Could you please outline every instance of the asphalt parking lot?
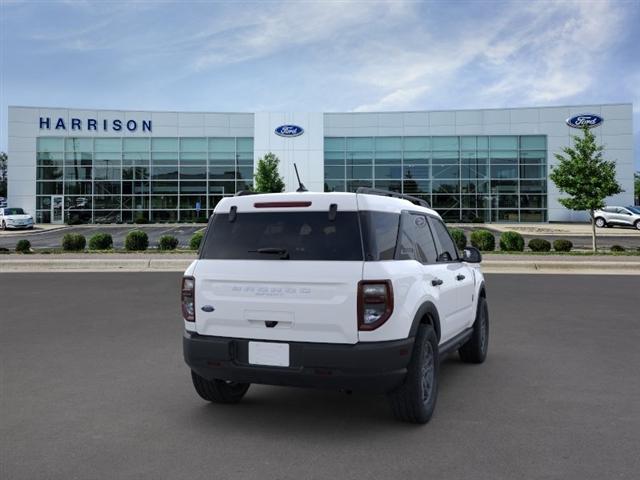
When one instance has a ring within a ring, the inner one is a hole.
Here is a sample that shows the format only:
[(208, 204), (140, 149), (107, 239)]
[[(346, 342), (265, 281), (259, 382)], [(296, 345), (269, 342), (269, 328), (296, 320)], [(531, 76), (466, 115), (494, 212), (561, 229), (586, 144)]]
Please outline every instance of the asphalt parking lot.
[(435, 415), (430, 424), (421, 427), (394, 422), (383, 397), (253, 385), (240, 406), (210, 405), (197, 398), (182, 360), (178, 291), (180, 274), (172, 273), (0, 273), (0, 340), (1, 370), (0, 477), (4, 479), (213, 479), (350, 479), (354, 478), (399, 479), (585, 479), (636, 478), (640, 469), (640, 360), (638, 307), (640, 276), (487, 275), (492, 326), (489, 357), (483, 366), (464, 365), (454, 355), (443, 362), (440, 394)]

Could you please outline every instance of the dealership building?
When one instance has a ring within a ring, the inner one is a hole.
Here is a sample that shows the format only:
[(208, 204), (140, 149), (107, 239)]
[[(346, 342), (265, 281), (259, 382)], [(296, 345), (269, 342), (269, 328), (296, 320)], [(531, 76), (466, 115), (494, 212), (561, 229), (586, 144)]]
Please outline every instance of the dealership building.
[(68, 221), (104, 223), (132, 222), (141, 217), (151, 222), (185, 222), (210, 215), (218, 200), (250, 187), (258, 160), (270, 151), (278, 156), (287, 191), (297, 189), (294, 162), (306, 187), (312, 191), (355, 191), (359, 186), (393, 190), (423, 198), (448, 221), (523, 222), (577, 221), (586, 219), (584, 212), (571, 212), (558, 203), (559, 193), (547, 175), (556, 162), (554, 154), (571, 145), (571, 135), (582, 134), (576, 127), (588, 124), (604, 148), (604, 158), (617, 161), (616, 175), (625, 192), (609, 199), (609, 204), (632, 205), (634, 160), (631, 103), (620, 104), (498, 109), (362, 113), (274, 112), (246, 113), (95, 110), (66, 108), (8, 107), (8, 206), (24, 208), (40, 223), (62, 223)]

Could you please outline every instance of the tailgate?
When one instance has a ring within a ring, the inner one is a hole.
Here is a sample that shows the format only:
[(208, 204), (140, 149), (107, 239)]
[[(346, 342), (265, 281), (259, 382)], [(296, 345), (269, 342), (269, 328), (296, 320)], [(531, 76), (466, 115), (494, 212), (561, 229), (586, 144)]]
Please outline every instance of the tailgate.
[(362, 261), (298, 261), (248, 260), (199, 260), (194, 274), (196, 279), (196, 331), (203, 335), (270, 340), (352, 344), (357, 342), (357, 285), (362, 277)]

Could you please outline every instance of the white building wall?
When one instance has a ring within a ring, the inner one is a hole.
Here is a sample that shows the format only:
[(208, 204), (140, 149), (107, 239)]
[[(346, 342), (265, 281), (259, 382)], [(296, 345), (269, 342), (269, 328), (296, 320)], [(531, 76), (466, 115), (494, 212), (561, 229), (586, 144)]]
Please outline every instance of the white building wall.
[[(37, 136), (57, 137), (237, 137), (254, 137), (254, 114), (250, 113), (157, 112), (113, 110), (97, 110), (29, 107), (16, 107), (10, 106), (8, 112), (8, 156), (8, 205), (20, 207), (35, 217), (36, 205), (36, 162)], [(105, 119), (110, 122), (115, 119), (121, 119), (125, 123), (129, 120), (137, 120), (138, 130), (131, 132), (124, 128), (120, 131), (102, 130), (102, 123)], [(82, 120), (82, 130), (72, 130), (70, 122), (73, 117)], [(98, 130), (86, 129), (87, 119), (98, 119)], [(143, 131), (141, 127), (142, 120), (152, 120), (152, 132)], [(50, 128), (40, 129), (40, 117), (50, 118)], [(66, 126), (65, 130), (55, 130), (55, 122), (62, 117)]]
[[(309, 191), (324, 191), (324, 122), (322, 113), (271, 112), (255, 113), (254, 162), (254, 170), (257, 166), (257, 161), (267, 153), (274, 153), (280, 160), (279, 170), (284, 179), (287, 191), (295, 191), (298, 187), (294, 167), (296, 162), (301, 179)], [(304, 133), (296, 137), (282, 137), (275, 134), (275, 129), (283, 125), (295, 125), (303, 128)]]
[[(634, 166), (632, 104), (623, 104), (504, 109), (489, 109), (419, 112), (343, 113), (324, 113), (273, 112), (255, 113), (150, 112), (142, 111), (59, 109), (32, 107), (9, 107), (8, 118), (9, 176), (8, 203), (22, 208), (35, 215), (36, 175), (36, 140), (38, 136), (138, 137), (142, 136), (163, 137), (222, 137), (229, 136), (254, 137), (254, 163), (267, 152), (274, 152), (281, 160), (281, 170), (288, 192), (297, 189), (293, 163), (297, 163), (302, 180), (310, 191), (324, 191), (324, 136), (406, 136), (429, 135), (519, 135), (542, 134), (547, 136), (547, 157), (550, 168), (556, 163), (554, 154), (571, 145), (571, 136), (581, 133), (567, 126), (565, 120), (576, 113), (593, 113), (604, 117), (602, 125), (592, 130), (605, 149), (604, 157), (617, 162), (617, 176), (625, 192), (607, 200), (611, 204), (632, 204)], [(86, 119), (95, 117), (101, 125), (102, 119), (151, 120), (153, 132), (108, 131), (70, 130), (70, 118)], [(586, 213), (568, 211), (558, 203), (559, 193), (552, 182), (548, 181), (548, 217), (550, 221), (586, 221)], [(297, 137), (278, 137), (274, 129), (285, 124), (298, 125), (306, 131)], [(39, 117), (51, 117), (52, 129), (39, 129)], [(57, 118), (64, 118), (67, 130), (54, 130), (53, 124)]]
[[(572, 145), (572, 136), (582, 134), (579, 130), (566, 126), (566, 119), (578, 113), (593, 113), (604, 117), (602, 125), (592, 129), (599, 143), (605, 146), (604, 158), (616, 161), (617, 178), (625, 191), (621, 194), (609, 198), (606, 203), (622, 205), (633, 204), (633, 183), (634, 165), (632, 111), (632, 104), (627, 104), (501, 109), (489, 109), (419, 112), (371, 113), (325, 113), (325, 136), (409, 136), (432, 135), (532, 135), (541, 134), (547, 136), (547, 154), (549, 171), (557, 162), (553, 154), (561, 152), (562, 148)], [(558, 201), (561, 196), (553, 183), (548, 179), (548, 219), (553, 222), (576, 221), (587, 221), (586, 212), (576, 212), (565, 209)]]

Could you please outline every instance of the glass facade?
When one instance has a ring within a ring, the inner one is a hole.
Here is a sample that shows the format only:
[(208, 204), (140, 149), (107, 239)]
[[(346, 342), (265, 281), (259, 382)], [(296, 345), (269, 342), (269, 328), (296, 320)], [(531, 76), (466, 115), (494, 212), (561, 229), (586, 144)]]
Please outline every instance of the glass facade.
[(326, 137), (324, 141), (325, 175), (325, 191), (354, 191), (359, 187), (371, 187), (401, 192), (423, 198), (449, 222), (463, 221), (510, 222), (543, 222), (547, 220), (547, 180), (546, 135), (510, 136), (495, 136), (431, 136), (409, 137)]
[[(252, 137), (222, 137), (140, 138), (106, 137), (86, 138), (38, 137), (37, 144), (36, 222), (50, 223), (53, 215), (63, 215), (64, 222), (106, 223), (133, 222), (141, 218), (151, 222), (174, 222), (199, 221), (208, 217), (219, 200), (253, 185), (253, 159), (254, 141)], [(397, 191), (423, 198), (449, 222), (542, 222), (547, 221), (547, 140), (545, 135), (497, 136), (324, 137), (324, 191), (353, 191), (362, 186)]]
[(36, 222), (51, 222), (52, 202), (62, 197), (64, 204), (64, 221), (106, 223), (131, 222), (141, 218), (154, 222), (185, 222), (208, 217), (220, 199), (253, 185), (253, 137), (199, 138), (79, 138), (41, 137), (37, 139), (37, 175)]

